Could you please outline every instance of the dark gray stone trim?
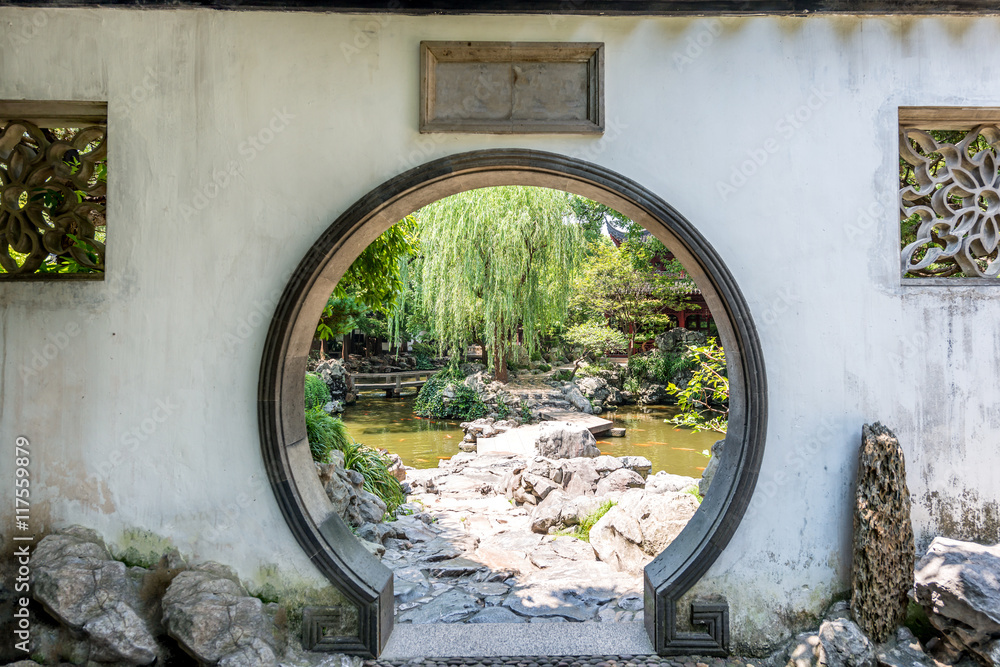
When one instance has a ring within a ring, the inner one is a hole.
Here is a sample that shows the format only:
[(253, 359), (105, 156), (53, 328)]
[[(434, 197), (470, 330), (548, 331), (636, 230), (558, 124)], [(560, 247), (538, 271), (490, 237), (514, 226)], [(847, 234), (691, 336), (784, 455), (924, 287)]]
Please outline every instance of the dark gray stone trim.
[(350, 237), (366, 227), (381, 230), (416, 207), (469, 187), (513, 183), (562, 188), (605, 202), (637, 220), (666, 242), (684, 263), (712, 307), (727, 354), (731, 394), (729, 430), (724, 455), (712, 487), (702, 506), (672, 545), (645, 569), (646, 625), (658, 653), (665, 655), (678, 651), (724, 654), (728, 638), (728, 611), (695, 603), (693, 620), (715, 628), (715, 633), (697, 633), (693, 643), (676, 629), (676, 602), (702, 577), (731, 539), (750, 501), (758, 475), (766, 435), (767, 387), (761, 347), (747, 303), (723, 260), (692, 224), (655, 194), (632, 181), (603, 167), (557, 154), (519, 149), (473, 151), (442, 158), (401, 174), (368, 193), (343, 214), (318, 239), (290, 279), (274, 315), (265, 344), (259, 387), (259, 422), (262, 453), (279, 505), (297, 540), (324, 574), (358, 606), (361, 614), (360, 642), (370, 656), (380, 653), (392, 629), (392, 577), (387, 568), (360, 547), (335, 515), (317, 526), (297, 485), (288, 450), (300, 442), (301, 424), (301, 410), (282, 411), (289, 401), (301, 402), (301, 386), (290, 372), (308, 349), (315, 320), (336, 280), (355, 257), (340, 251)]
[(710, 16), (785, 15), (808, 16), (820, 14), (879, 15), (1000, 15), (1000, 6), (988, 0), (955, 0), (948, 2), (928, 0), (315, 0), (49, 0), (0, 0), (0, 5), (62, 7), (88, 7), (99, 6), (140, 9), (161, 8), (208, 8), (224, 10), (246, 10), (348, 12), (395, 14), (532, 14)]

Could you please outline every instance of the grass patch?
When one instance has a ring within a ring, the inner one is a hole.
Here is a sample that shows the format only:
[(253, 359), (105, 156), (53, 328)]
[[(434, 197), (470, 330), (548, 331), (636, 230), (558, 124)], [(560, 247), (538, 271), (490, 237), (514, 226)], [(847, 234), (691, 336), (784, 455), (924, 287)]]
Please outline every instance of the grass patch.
[(704, 498), (699, 494), (699, 490), (697, 486), (692, 486), (683, 492), (691, 495), (695, 497), (695, 498), (700, 505)]
[(580, 523), (575, 526), (570, 530), (561, 531), (556, 535), (565, 536), (569, 536), (589, 542), (590, 531), (597, 522), (613, 507), (618, 503), (608, 500), (602, 503), (597, 509), (581, 519)]

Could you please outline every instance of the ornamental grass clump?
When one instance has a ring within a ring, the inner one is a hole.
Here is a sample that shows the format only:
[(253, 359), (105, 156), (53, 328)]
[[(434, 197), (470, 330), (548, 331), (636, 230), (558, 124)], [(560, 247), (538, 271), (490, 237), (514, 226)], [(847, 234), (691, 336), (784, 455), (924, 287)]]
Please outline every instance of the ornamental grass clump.
[(306, 373), (304, 385), (305, 401), (305, 408), (324, 407), (331, 399), (331, 394), (325, 382), (317, 375), (310, 373)]
[(387, 515), (392, 516), (395, 509), (406, 501), (405, 495), (399, 482), (388, 469), (391, 464), (387, 455), (381, 451), (373, 449), (357, 442), (350, 437), (342, 420), (326, 413), (317, 405), (305, 411), (308, 442), (313, 459), (320, 463), (330, 463), (331, 453), (335, 448), (344, 454), (344, 469), (358, 471), (364, 478), (363, 488), (381, 499), (387, 505)]

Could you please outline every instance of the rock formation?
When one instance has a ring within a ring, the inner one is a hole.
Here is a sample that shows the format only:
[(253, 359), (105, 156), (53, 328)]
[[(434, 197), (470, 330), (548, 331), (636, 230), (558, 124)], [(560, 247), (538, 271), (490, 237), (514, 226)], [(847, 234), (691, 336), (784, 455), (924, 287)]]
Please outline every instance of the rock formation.
[(968, 651), (989, 665), (1000, 665), (1000, 545), (990, 547), (941, 537), (936, 537), (917, 565), (915, 576), (915, 595), (917, 602), (924, 607), (933, 626), (943, 634), (946, 642), (956, 651)]
[(855, 620), (872, 639), (880, 643), (888, 639), (904, 621), (907, 603), (907, 594), (912, 587), (915, 546), (910, 517), (910, 496), (907, 488), (903, 452), (894, 434), (879, 423), (863, 426), (854, 517), (854, 536), (851, 609)]

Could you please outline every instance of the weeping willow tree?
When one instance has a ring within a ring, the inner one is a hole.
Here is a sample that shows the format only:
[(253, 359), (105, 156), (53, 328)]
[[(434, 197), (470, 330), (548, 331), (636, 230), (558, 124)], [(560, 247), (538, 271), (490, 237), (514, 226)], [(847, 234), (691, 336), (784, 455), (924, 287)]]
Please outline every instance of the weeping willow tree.
[(568, 194), (558, 191), (534, 187), (508, 186), (472, 190), (443, 199), (422, 209), (418, 214), (421, 246), (421, 303), (442, 349), (449, 348), (454, 354), (472, 342), (484, 343), (490, 365), (499, 381), (508, 380), (507, 362), (519, 329), (523, 330), (524, 345), (530, 353), (536, 349), (539, 331), (564, 318), (570, 291), (570, 276), (582, 255), (582, 235), (577, 225), (571, 222)]

